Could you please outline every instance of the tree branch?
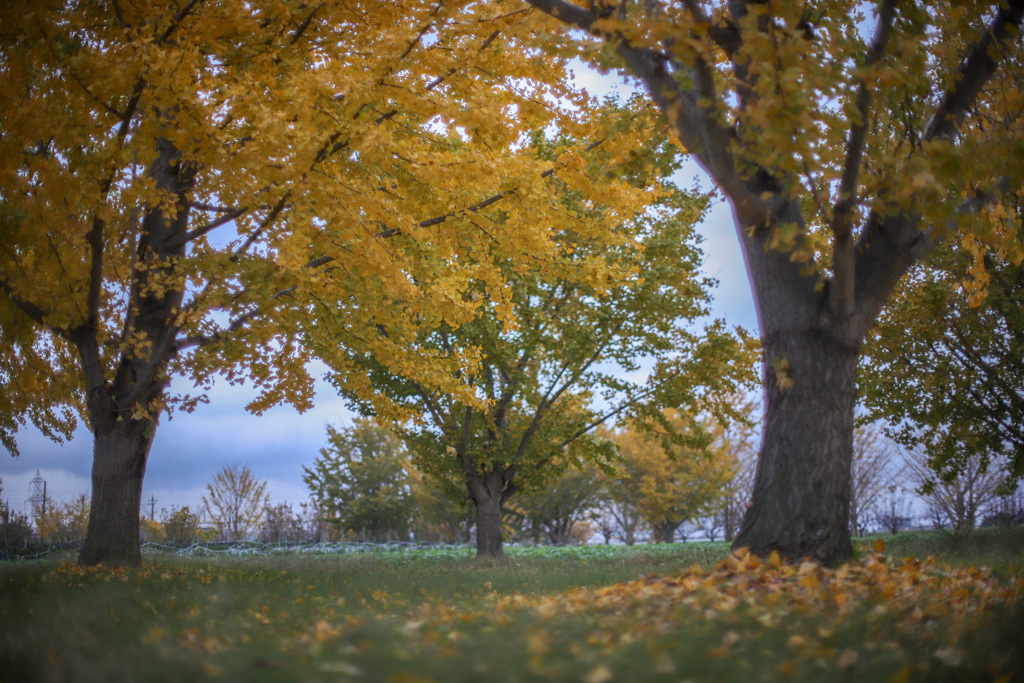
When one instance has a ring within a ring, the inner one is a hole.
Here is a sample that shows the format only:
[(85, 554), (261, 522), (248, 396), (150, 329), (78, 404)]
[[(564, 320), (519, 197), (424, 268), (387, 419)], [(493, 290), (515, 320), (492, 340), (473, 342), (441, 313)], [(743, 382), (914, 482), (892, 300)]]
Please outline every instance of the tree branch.
[[(836, 316), (844, 318), (852, 314), (855, 306), (855, 258), (853, 232), (853, 221), (869, 116), (872, 99), (872, 94), (867, 84), (865, 74), (858, 87), (855, 99), (856, 120), (851, 122), (838, 194), (838, 200), (833, 209), (831, 228), (834, 239), (833, 259), (834, 265), (834, 275), (832, 292), (835, 302), (834, 308)], [(880, 63), (884, 57), (893, 24), (895, 0), (885, 0), (880, 10), (877, 28), (863, 65), (865, 71)]]
[(19, 295), (10, 287), (5, 278), (0, 275), (0, 288), (16, 306), (20, 310), (34, 322), (42, 327), (53, 331), (61, 336), (66, 336), (67, 332), (62, 328), (53, 327), (45, 322), (49, 314), (34, 303), (23, 298)]
[(207, 234), (213, 230), (226, 224), (231, 222), (249, 211), (247, 207), (241, 207), (243, 208), (231, 209), (225, 214), (208, 224), (192, 230), (181, 237), (166, 245), (167, 249), (174, 249), (190, 242), (197, 238)]
[(316, 14), (322, 6), (322, 4), (315, 6), (311, 12), (295, 31), (290, 44), (293, 46), (300, 40), (302, 36), (311, 24)]
[(90, 249), (90, 271), (86, 302), (86, 318), (85, 325), (90, 329), (96, 329), (98, 324), (100, 303), (103, 281), (103, 243), (104, 221), (97, 216), (94, 216), (90, 230), (85, 237)]
[(962, 64), (955, 79), (942, 98), (923, 136), (923, 140), (948, 139), (955, 135), (968, 111), (974, 104), (981, 90), (994, 73), (1003, 55), (1003, 44), (1017, 36), (1024, 12), (1024, 0), (1010, 0), (1000, 6), (996, 15), (979, 40), (975, 43), (968, 56)]
[(189, 0), (189, 2), (177, 13), (169, 26), (156, 42), (159, 45), (166, 41), (180, 25), (183, 20), (191, 13), (200, 0)]

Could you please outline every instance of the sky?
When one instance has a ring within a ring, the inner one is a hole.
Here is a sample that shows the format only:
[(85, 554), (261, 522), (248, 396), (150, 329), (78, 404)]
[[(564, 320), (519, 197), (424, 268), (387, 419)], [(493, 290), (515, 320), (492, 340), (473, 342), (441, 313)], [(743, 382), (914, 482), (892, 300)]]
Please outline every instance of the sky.
[[(349, 426), (352, 416), (336, 393), (323, 379), (317, 380), (315, 407), (301, 415), (291, 406), (276, 406), (260, 416), (250, 415), (244, 408), (258, 393), (249, 386), (231, 386), (225, 381), (218, 382), (208, 394), (209, 404), (199, 405), (193, 413), (162, 417), (149, 458), (143, 489), (143, 515), (161, 517), (161, 510), (187, 506), (193, 511), (199, 511), (206, 485), (223, 466), (238, 462), (249, 466), (255, 476), (267, 481), (267, 490), (274, 504), (286, 501), (296, 507), (310, 496), (302, 480), (303, 466), (310, 467), (326, 443), (326, 425)], [(30, 513), (31, 482), (38, 472), (46, 482), (47, 494), (56, 501), (67, 501), (89, 492), (92, 447), (91, 434), (82, 426), (68, 443), (56, 444), (31, 427), (17, 435), (21, 454), (17, 459), (4, 452), (0, 453), (0, 478), (4, 484), (0, 496), (14, 509)], [(756, 314), (729, 206), (720, 200), (712, 206), (698, 229), (704, 237), (704, 274), (720, 281), (712, 296), (711, 318), (724, 318), (730, 326), (741, 326), (755, 333), (757, 329)], [(632, 86), (620, 78), (580, 70), (576, 82), (594, 94), (615, 91), (627, 96)], [(690, 161), (673, 178), (682, 188), (691, 188), (696, 177), (704, 190), (711, 189), (710, 180)], [(173, 378), (170, 392), (185, 392), (192, 388), (186, 379)], [(312, 375), (322, 378), (327, 368), (315, 364)]]

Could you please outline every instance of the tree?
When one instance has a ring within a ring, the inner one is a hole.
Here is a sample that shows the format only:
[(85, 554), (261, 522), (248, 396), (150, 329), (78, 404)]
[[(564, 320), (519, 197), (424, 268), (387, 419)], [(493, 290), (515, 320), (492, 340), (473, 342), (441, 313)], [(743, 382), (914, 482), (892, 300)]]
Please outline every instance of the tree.
[(214, 475), (213, 481), (206, 485), (207, 493), (202, 499), (203, 509), (209, 520), (214, 525), (221, 540), (236, 541), (247, 539), (259, 529), (270, 501), (270, 496), (266, 491), (267, 481), (257, 479), (249, 467), (238, 462), (225, 465)]
[(1000, 494), (990, 507), (988, 516), (983, 519), (982, 526), (1015, 526), (1024, 523), (1024, 485), (1018, 485), (1012, 492)]
[[(18, 512), (10, 508), (6, 501), (0, 499), (0, 545), (5, 553), (9, 550), (19, 546), (23, 547), (29, 544), (33, 534), (27, 515)], [(0, 495), (3, 490), (2, 479), (0, 479)]]
[(556, 480), (519, 497), (512, 510), (521, 520), (525, 532), (537, 543), (542, 533), (551, 545), (564, 545), (582, 542), (579, 531), (597, 502), (602, 484), (597, 467), (591, 465), (581, 469), (573, 467), (564, 470)]
[(321, 450), (312, 468), (304, 467), (303, 479), (311, 491), (311, 496), (327, 513), (329, 518), (339, 529), (376, 542), (407, 539), (413, 504), (406, 467), (408, 455), (400, 437), (370, 419), (358, 417), (350, 427), (339, 430), (328, 426), (329, 446)]
[(892, 445), (884, 439), (881, 428), (876, 425), (871, 424), (856, 427), (854, 435), (854, 451), (852, 465), (852, 477), (850, 507), (851, 534), (856, 535), (864, 535), (868, 511), (875, 508), (887, 487), (902, 486), (904, 477), (903, 469), (894, 455)]
[(640, 491), (636, 483), (639, 479), (640, 473), (637, 463), (629, 458), (624, 458), (617, 466), (616, 470), (611, 474), (602, 473), (604, 509), (610, 517), (621, 540), (628, 546), (633, 546), (638, 539), (639, 534), (646, 531), (645, 521), (640, 510)]
[(271, 543), (296, 542), (302, 540), (305, 535), (301, 519), (295, 512), (291, 505), (286, 501), (274, 506), (267, 505), (264, 510), (263, 521), (259, 531), (259, 538), (262, 542)]
[(759, 316), (765, 385), (764, 430), (753, 497), (734, 545), (765, 555), (774, 550), (795, 561), (808, 555), (827, 564), (851, 557), (849, 512), (858, 349), (903, 275), (950, 231), (960, 230), (976, 252), (1006, 247), (1017, 263), (1023, 254), (1011, 246), (1014, 214), (981, 211), (987, 205), (1000, 206), (1000, 193), (1019, 190), (1024, 174), (1024, 137), (1019, 120), (1022, 0), (974, 5), (969, 9), (950, 2), (898, 3), (893, 0), (861, 3), (821, 0), (801, 3), (755, 0), (666, 2), (595, 1), (584, 6), (563, 0), (527, 0), (551, 18), (558, 53), (575, 52), (599, 67), (629, 70), (640, 82), (682, 147), (713, 180), (731, 206)]
[(926, 455), (918, 451), (909, 451), (906, 460), (909, 476), (928, 507), (930, 515), (943, 526), (950, 525), (954, 531), (964, 532), (973, 530), (984, 513), (998, 501), (1002, 479), (998, 460), (993, 461), (980, 455), (975, 455), (967, 459), (955, 474), (946, 472), (937, 479)]
[(70, 502), (58, 503), (48, 496), (44, 501), (33, 502), (33, 519), (37, 533), (42, 540), (52, 545), (65, 546), (77, 545), (85, 539), (89, 518), (89, 496), (83, 493)]
[(875, 519), (880, 528), (895, 535), (902, 529), (906, 528), (910, 521), (910, 504), (906, 498), (906, 488), (895, 484), (886, 487), (887, 493), (882, 495), (876, 502), (876, 509)]
[[(218, 373), (232, 383), (250, 381), (261, 393), (248, 407), (258, 413), (283, 400), (303, 410), (312, 404), (312, 386), (301, 341), (317, 336), (370, 355), (430, 386), (452, 382), (449, 367), (463, 367), (467, 359), (418, 354), (405, 340), (422, 326), (472, 317), (475, 305), (461, 296), (466, 254), (493, 240), (509, 253), (545, 255), (553, 250), (540, 230), (565, 217), (544, 197), (552, 163), (521, 152), (520, 131), (564, 124), (578, 137), (598, 139), (584, 115), (590, 99), (563, 84), (564, 62), (522, 47), (533, 38), (535, 18), (497, 4), (416, 0), (306, 3), (300, 0), (227, 0), (215, 3), (178, 0), (168, 3), (2, 3), (0, 14), (0, 101), (6, 103), (0, 133), (0, 439), (14, 454), (16, 430), (29, 421), (55, 440), (70, 438), (80, 420), (93, 434), (92, 511), (81, 563), (138, 563), (142, 479), (161, 413), (195, 408)], [(474, 219), (497, 205), (506, 212), (507, 234), (473, 228)], [(375, 391), (364, 376), (336, 364), (333, 380), (359, 394)], [(324, 307), (335, 313), (299, 333), (298, 324)], [(196, 384), (192, 394), (168, 389), (172, 376)], [(558, 169), (570, 175), (580, 152), (572, 149)], [(638, 205), (638, 196), (624, 197), (622, 206)]]
[[(406, 432), (415, 466), (428, 476), (443, 481), (460, 478), (475, 505), (478, 555), (494, 556), (502, 554), (502, 512), (511, 495), (541, 488), (571, 465), (608, 458), (608, 448), (591, 433), (612, 417), (630, 414), (660, 418), (660, 407), (667, 404), (728, 409), (720, 397), (749, 379), (747, 360), (752, 349), (743, 333), (732, 334), (717, 320), (697, 334), (689, 323), (706, 312), (708, 280), (698, 277), (701, 256), (693, 226), (702, 214), (706, 200), (668, 187), (658, 188), (656, 200), (646, 211), (602, 232), (586, 226), (617, 214), (604, 201), (594, 202), (561, 175), (551, 181), (565, 212), (577, 220), (567, 226), (552, 225), (549, 233), (560, 249), (542, 268), (528, 270), (494, 249), (480, 250), (467, 262), (479, 271), (465, 296), (481, 302), (491, 314), (461, 324), (423, 331), (414, 344), (425, 353), (445, 354), (454, 349), (475, 349), (479, 355), (473, 367), (459, 368), (453, 376), (464, 386), (462, 394), (443, 394), (390, 370), (374, 358), (349, 359), (365, 368), (371, 382), (402, 407), (422, 410)], [(647, 131), (649, 150), (621, 157), (601, 147), (577, 171), (587, 177), (617, 179), (619, 183), (646, 187), (674, 169), (663, 161), (665, 147), (654, 131)], [(533, 135), (531, 149), (543, 158), (555, 158), (575, 143), (563, 136), (548, 137)], [(645, 381), (635, 380), (644, 360), (654, 369)], [(507, 284), (497, 298), (489, 286), (492, 278)], [(611, 106), (598, 117), (621, 118), (620, 107)], [(599, 394), (607, 408), (597, 411), (590, 398)], [(356, 408), (369, 413), (366, 402), (348, 395)], [(642, 123), (646, 112), (641, 107), (633, 116)], [(495, 220), (494, 230), (507, 230), (502, 220)], [(571, 457), (562, 456), (572, 444)]]
[(673, 443), (670, 434), (647, 434), (631, 429), (616, 433), (613, 437), (628, 468), (622, 484), (633, 491), (637, 511), (652, 530), (652, 540), (659, 543), (672, 542), (677, 531), (684, 523), (694, 522), (712, 509), (722, 489), (734, 475), (728, 451), (720, 444), (715, 444), (709, 421), (682, 414), (678, 411), (666, 411), (668, 420), (675, 430), (688, 436), (689, 445)]
[(300, 503), (300, 518), (305, 539), (314, 543), (321, 543), (340, 540), (340, 535), (337, 529), (328, 520), (326, 512), (314, 499)]
[[(863, 400), (875, 416), (889, 421), (888, 433), (905, 448), (925, 453), (936, 475), (955, 475), (977, 466), (969, 462), (973, 457), (998, 458), (1006, 465), (1006, 478), (1019, 481), (1024, 475), (1024, 267), (998, 255), (989, 255), (983, 260), (988, 291), (983, 300), (964, 282), (963, 273), (971, 267), (972, 253), (952, 242), (933, 252), (899, 289), (891, 307), (883, 315), (867, 343), (861, 367)], [(1024, 245), (1023, 235), (1018, 236), (1018, 250)]]
[(410, 463), (408, 471), (413, 505), (412, 528), (413, 537), (418, 541), (449, 543), (470, 543), (475, 517), (472, 501), (464, 487), (460, 487), (455, 480), (441, 483), (427, 477)]
[(719, 496), (712, 508), (712, 524), (722, 529), (725, 541), (733, 541), (751, 500), (756, 469), (759, 434), (757, 428), (760, 405), (749, 396), (737, 395), (732, 398), (740, 418), (718, 428), (715, 447), (722, 449), (728, 461), (732, 476), (720, 490)]
[(161, 509), (161, 521), (165, 539), (175, 547), (187, 547), (195, 543), (200, 531), (200, 517), (191, 511), (187, 505), (181, 508)]

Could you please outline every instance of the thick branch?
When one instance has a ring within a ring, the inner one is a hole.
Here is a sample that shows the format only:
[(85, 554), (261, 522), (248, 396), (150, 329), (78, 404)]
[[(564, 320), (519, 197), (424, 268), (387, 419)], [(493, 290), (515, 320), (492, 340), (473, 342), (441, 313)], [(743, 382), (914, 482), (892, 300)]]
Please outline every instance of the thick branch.
[(94, 216), (90, 232), (85, 236), (90, 248), (90, 272), (86, 303), (86, 312), (87, 318), (84, 325), (91, 329), (95, 329), (98, 323), (100, 303), (103, 284), (103, 261), (104, 221), (97, 216)]
[(8, 284), (5, 279), (0, 278), (0, 288), (17, 307), (35, 323), (43, 327), (61, 335), (65, 335), (66, 331), (62, 328), (54, 328), (46, 323), (47, 312), (35, 304), (23, 298), (15, 292)]
[(1004, 53), (1003, 44), (1017, 36), (1024, 12), (1024, 0), (1008, 0), (998, 11), (991, 24), (974, 46), (961, 66), (955, 79), (944, 95), (922, 138), (929, 140), (952, 137), (960, 127), (966, 114), (974, 104), (981, 90), (994, 73)]
[[(860, 82), (855, 99), (855, 117), (852, 121), (847, 142), (844, 165), (840, 182), (838, 200), (834, 207), (831, 228), (835, 242), (833, 254), (835, 272), (832, 291), (835, 297), (835, 314), (840, 317), (848, 317), (854, 311), (855, 273), (855, 258), (853, 232), (854, 213), (857, 200), (857, 191), (865, 144), (872, 97), (865, 75)], [(884, 57), (893, 22), (895, 0), (886, 0), (880, 10), (878, 25), (863, 66), (866, 72), (880, 63)]]

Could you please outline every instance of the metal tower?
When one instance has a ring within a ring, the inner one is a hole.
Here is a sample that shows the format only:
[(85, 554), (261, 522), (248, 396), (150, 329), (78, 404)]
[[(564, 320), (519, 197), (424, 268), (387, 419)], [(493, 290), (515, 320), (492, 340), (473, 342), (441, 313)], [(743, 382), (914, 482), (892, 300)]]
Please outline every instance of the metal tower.
[(30, 482), (31, 488), (31, 493), (29, 500), (34, 509), (39, 508), (45, 515), (47, 498), (46, 489), (46, 481), (41, 475), (38, 469), (35, 476)]

